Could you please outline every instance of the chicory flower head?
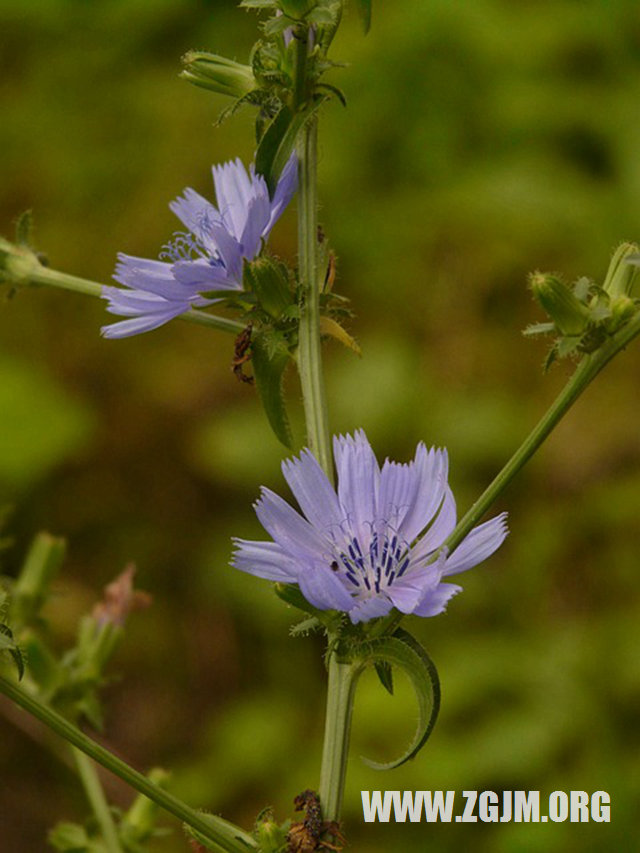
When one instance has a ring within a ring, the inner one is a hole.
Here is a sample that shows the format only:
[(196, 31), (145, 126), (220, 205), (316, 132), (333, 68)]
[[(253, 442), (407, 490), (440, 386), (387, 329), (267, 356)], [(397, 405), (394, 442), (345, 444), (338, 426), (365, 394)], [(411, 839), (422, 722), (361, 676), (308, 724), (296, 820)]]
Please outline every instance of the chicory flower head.
[(236, 539), (232, 565), (241, 570), (272, 581), (298, 584), (305, 598), (319, 610), (332, 609), (347, 612), (353, 624), (386, 615), (393, 607), (406, 614), (431, 617), (444, 611), (448, 600), (462, 589), (441, 579), (471, 568), (490, 556), (507, 536), (506, 512), (473, 529), (451, 554), (441, 547), (456, 525), (456, 505), (447, 481), (448, 463), (446, 450), (428, 449), (420, 442), (413, 461), (405, 465), (386, 460), (381, 470), (363, 431), (333, 438), (338, 481), (337, 494), (314, 456), (305, 448), (298, 457), (283, 462), (283, 473), (305, 517), (266, 487), (255, 505), (257, 517), (274, 541), (267, 542)]
[(242, 291), (243, 260), (252, 260), (258, 255), (273, 226), (293, 196), (297, 181), (297, 161), (293, 154), (284, 168), (271, 198), (263, 175), (256, 174), (252, 165), (248, 174), (240, 159), (213, 167), (217, 207), (191, 188), (187, 188), (182, 195), (169, 204), (170, 208), (188, 230), (176, 233), (173, 240), (164, 247), (159, 260), (150, 260), (119, 254), (114, 279), (125, 288), (104, 286), (101, 294), (109, 303), (106, 309), (111, 313), (131, 318), (101, 328), (101, 334), (107, 338), (123, 338), (154, 329), (194, 307), (204, 307), (218, 300), (214, 297), (202, 295), (212, 291)]

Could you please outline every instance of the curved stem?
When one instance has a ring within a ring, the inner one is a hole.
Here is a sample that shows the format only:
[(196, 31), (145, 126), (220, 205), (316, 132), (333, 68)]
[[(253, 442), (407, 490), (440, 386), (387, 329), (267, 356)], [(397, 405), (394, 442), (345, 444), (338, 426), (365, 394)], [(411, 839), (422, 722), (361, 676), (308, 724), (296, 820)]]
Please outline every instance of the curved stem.
[(108, 853), (123, 853), (114, 821), (94, 764), (89, 757), (76, 747), (71, 747), (77, 766), (79, 775), (98, 824)]
[(317, 254), (317, 119), (313, 117), (304, 125), (298, 145), (299, 178), (298, 205), (299, 272), (303, 293), (299, 331), (298, 366), (302, 391), (307, 437), (310, 449), (329, 478), (333, 483), (333, 469), (321, 351), (319, 296), (319, 276)]
[[(52, 286), (81, 294), (100, 298), (102, 294), (102, 284), (41, 266), (37, 270), (30, 274), (28, 280), (32, 285)], [(236, 335), (244, 329), (245, 325), (239, 322), (224, 318), (201, 311), (193, 309), (179, 315), (180, 319), (228, 332)]]
[(133, 788), (143, 794), (195, 830), (208, 840), (229, 853), (245, 853), (258, 848), (255, 840), (247, 833), (233, 824), (214, 815), (200, 813), (154, 783), (86, 735), (54, 710), (42, 704), (14, 682), (0, 675), (0, 691), (82, 752), (122, 779)]
[(343, 800), (355, 689), (361, 669), (360, 665), (340, 661), (334, 652), (329, 656), (327, 706), (319, 794), (324, 818), (329, 821), (339, 821)]

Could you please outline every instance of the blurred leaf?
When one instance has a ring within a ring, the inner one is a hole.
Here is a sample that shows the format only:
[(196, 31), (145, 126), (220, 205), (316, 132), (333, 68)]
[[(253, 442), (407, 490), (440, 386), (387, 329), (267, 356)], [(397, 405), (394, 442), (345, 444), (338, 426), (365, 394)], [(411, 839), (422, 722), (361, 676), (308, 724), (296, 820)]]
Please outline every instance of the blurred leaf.
[(89, 409), (71, 398), (42, 371), (20, 362), (0, 357), (0, 483), (13, 489), (30, 484), (48, 473), (50, 469), (75, 455), (87, 445), (93, 429), (93, 420)]

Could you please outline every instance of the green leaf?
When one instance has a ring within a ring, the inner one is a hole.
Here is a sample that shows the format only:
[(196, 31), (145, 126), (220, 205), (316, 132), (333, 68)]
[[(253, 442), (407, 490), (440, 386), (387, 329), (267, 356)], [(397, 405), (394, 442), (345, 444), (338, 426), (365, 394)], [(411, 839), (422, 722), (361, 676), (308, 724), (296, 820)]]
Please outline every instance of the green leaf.
[(252, 359), (253, 371), (258, 391), (269, 422), (278, 440), (288, 448), (292, 447), (292, 437), (288, 418), (285, 407), (282, 385), (284, 373), (290, 359), (288, 352), (277, 351), (271, 354), (263, 336), (257, 335), (254, 340), (252, 347)]
[(255, 168), (257, 173), (263, 175), (267, 184), (270, 194), (273, 195), (280, 175), (294, 148), (298, 134), (305, 124), (327, 98), (319, 96), (311, 105), (294, 113), (286, 104), (282, 107), (266, 129), (261, 139), (256, 153)]
[(426, 742), (434, 727), (440, 707), (440, 686), (437, 671), (433, 662), (421, 645), (408, 632), (398, 628), (393, 635), (372, 640), (359, 645), (354, 654), (354, 660), (360, 660), (363, 665), (398, 667), (407, 675), (414, 689), (418, 703), (419, 713), (418, 726), (413, 739), (407, 750), (396, 760), (386, 763), (380, 763), (362, 759), (372, 768), (382, 770), (395, 769), (417, 755)]
[(381, 683), (385, 690), (392, 696), (394, 691), (393, 678), (393, 672), (391, 664), (385, 661), (379, 661), (374, 664), (376, 672)]
[(356, 0), (356, 4), (365, 35), (369, 32), (371, 24), (372, 3), (371, 0)]

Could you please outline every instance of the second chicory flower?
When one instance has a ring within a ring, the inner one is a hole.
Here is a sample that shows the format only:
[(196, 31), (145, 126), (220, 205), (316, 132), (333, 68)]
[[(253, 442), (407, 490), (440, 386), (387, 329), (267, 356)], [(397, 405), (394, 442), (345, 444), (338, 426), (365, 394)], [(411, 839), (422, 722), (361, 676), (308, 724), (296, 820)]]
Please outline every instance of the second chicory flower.
[(210, 292), (242, 290), (243, 263), (254, 259), (259, 253), (273, 226), (293, 196), (297, 182), (297, 161), (293, 154), (282, 172), (272, 198), (262, 175), (256, 174), (253, 165), (248, 173), (239, 159), (213, 168), (217, 207), (189, 187), (169, 207), (188, 230), (176, 233), (173, 240), (164, 247), (159, 260), (144, 259), (119, 253), (114, 279), (124, 287), (104, 286), (102, 296), (109, 301), (107, 309), (110, 313), (131, 318), (101, 328), (102, 336), (109, 338), (123, 338), (154, 329), (191, 309), (204, 307), (218, 300)]

